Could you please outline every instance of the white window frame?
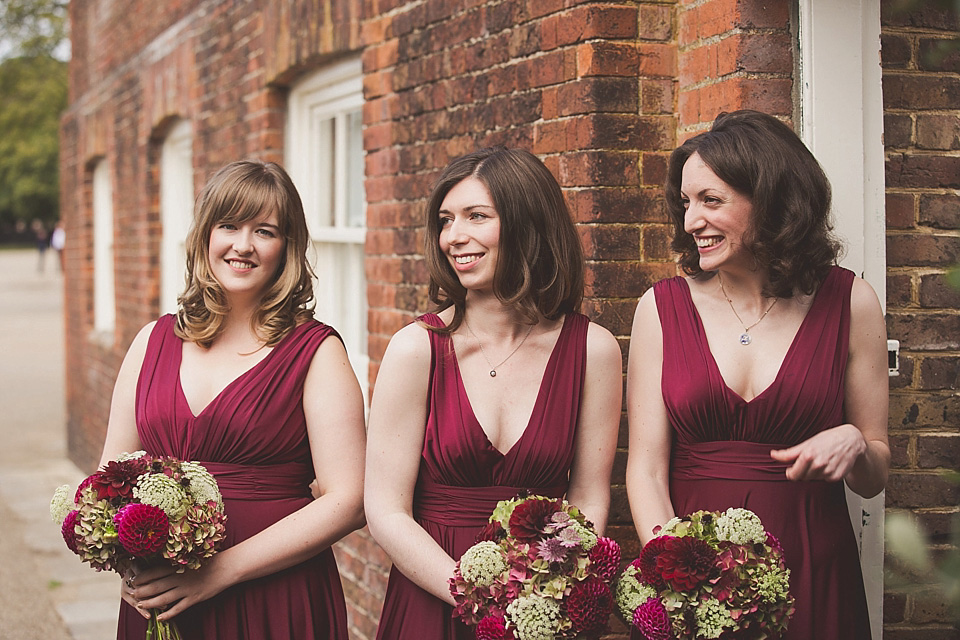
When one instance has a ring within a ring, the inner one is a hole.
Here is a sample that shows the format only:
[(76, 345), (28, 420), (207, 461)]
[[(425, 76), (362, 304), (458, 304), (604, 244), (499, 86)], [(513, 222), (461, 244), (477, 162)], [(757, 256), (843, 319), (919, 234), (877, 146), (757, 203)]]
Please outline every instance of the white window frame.
[[(847, 250), (842, 264), (867, 280), (876, 291), (884, 308), (886, 283), (885, 224), (882, 76), (880, 60), (880, 7), (876, 0), (799, 0), (800, 86), (801, 117), (798, 124), (803, 139), (822, 165), (832, 185), (835, 230), (845, 242)], [(873, 637), (882, 637), (884, 503), (885, 493), (866, 500), (847, 490), (848, 504), (852, 523), (860, 541), (861, 559)]]
[[(308, 76), (292, 87), (288, 103), (285, 164), (302, 198), (315, 253), (317, 318), (335, 327), (340, 333), (366, 399), (368, 394), (367, 297), (364, 258), (366, 202), (362, 186), (363, 164), (362, 134), (350, 139), (349, 118), (362, 118), (362, 65), (358, 56), (328, 66)], [(360, 190), (351, 192), (349, 181), (351, 170), (360, 173)], [(350, 226), (351, 218), (361, 221), (362, 226)], [(354, 157), (350, 155), (348, 140), (353, 146)]]
[(94, 307), (93, 329), (98, 338), (108, 344), (113, 342), (116, 323), (114, 233), (113, 189), (109, 163), (105, 160), (99, 160), (93, 170), (93, 180), (92, 199), (93, 209)]
[(181, 120), (172, 128), (164, 141), (161, 151), (160, 176), (160, 209), (162, 228), (160, 259), (160, 277), (161, 281), (159, 305), (161, 314), (177, 312), (177, 297), (182, 293), (185, 285), (186, 247), (186, 237), (192, 223), (194, 202), (193, 137), (192, 127), (189, 121)]

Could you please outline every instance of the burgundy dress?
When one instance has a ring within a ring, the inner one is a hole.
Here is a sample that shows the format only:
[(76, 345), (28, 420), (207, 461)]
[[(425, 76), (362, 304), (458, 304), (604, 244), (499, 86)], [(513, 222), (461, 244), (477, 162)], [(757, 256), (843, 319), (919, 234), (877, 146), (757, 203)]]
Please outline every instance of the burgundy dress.
[[(567, 488), (586, 362), (586, 336), (589, 320), (581, 314), (568, 314), (548, 362), (529, 422), (518, 442), (504, 455), (489, 442), (473, 411), (462, 382), (451, 337), (430, 331), (431, 357), (429, 407), (419, 475), (414, 498), (414, 518), (441, 547), (456, 561), (473, 543), (499, 500), (510, 499), (524, 489), (536, 494), (563, 497)], [(417, 586), (395, 568), (391, 571), (377, 637), (384, 640), (474, 640), (474, 631), (452, 616), (452, 607)], [(436, 315), (426, 314), (421, 319), (432, 326), (444, 326)]]
[[(158, 320), (149, 339), (136, 391), (136, 422), (141, 445), (151, 455), (168, 455), (202, 463), (217, 478), (227, 514), (225, 548), (235, 545), (311, 502), (309, 483), (315, 478), (302, 405), (304, 380), (318, 346), (329, 336), (339, 337), (332, 328), (315, 321), (301, 324), (285, 336), (263, 360), (234, 380), (196, 416), (191, 412), (179, 382), (182, 342), (173, 332), (174, 317), (168, 314)], [(333, 554), (329, 548), (309, 560), (272, 575), (235, 585), (209, 600), (192, 607), (175, 618), (184, 640), (238, 639), (261, 640), (344, 640), (348, 639), (345, 602)], [(119, 640), (143, 640), (147, 622), (131, 607), (122, 601), (118, 629)]]
[(869, 622), (856, 540), (850, 522), (842, 482), (790, 482), (784, 475), (788, 465), (772, 460), (770, 449), (794, 446), (821, 431), (845, 423), (843, 404), (850, 324), (850, 296), (854, 273), (835, 266), (822, 284), (787, 353), (774, 382), (749, 403), (726, 385), (712, 355), (686, 280), (678, 277), (655, 284), (655, 293), (663, 334), (662, 394), (674, 434), (669, 491), (676, 514), (683, 515), (698, 510), (724, 510), (729, 507), (745, 507), (757, 513), (767, 529), (780, 540), (791, 575), (790, 589), (796, 600), (796, 610), (785, 637), (794, 640), (857, 640), (870, 638)]

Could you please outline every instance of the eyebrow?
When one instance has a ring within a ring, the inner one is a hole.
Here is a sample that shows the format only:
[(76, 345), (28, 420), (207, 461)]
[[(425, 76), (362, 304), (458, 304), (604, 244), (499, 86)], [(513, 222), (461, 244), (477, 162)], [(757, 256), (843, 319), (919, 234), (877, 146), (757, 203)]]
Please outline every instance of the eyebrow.
[[(475, 204), (461, 208), (465, 211), (469, 211), (475, 209), (491, 209), (496, 210), (494, 205)], [(452, 213), (451, 209), (441, 208), (438, 211), (438, 213)]]

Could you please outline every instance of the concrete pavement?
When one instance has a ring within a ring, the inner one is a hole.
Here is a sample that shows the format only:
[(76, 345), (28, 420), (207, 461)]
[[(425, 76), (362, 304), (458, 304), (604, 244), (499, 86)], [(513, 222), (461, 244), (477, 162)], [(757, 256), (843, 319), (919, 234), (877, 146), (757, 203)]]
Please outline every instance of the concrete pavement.
[(62, 282), (54, 252), (48, 250), (43, 274), (39, 272), (37, 251), (0, 249), (0, 524), (0, 640), (106, 640), (116, 637), (116, 621), (119, 599), (119, 577), (113, 573), (97, 573), (68, 550), (60, 537), (59, 528), (49, 517), (49, 500), (55, 488), (63, 483), (76, 486), (85, 474), (66, 458)]

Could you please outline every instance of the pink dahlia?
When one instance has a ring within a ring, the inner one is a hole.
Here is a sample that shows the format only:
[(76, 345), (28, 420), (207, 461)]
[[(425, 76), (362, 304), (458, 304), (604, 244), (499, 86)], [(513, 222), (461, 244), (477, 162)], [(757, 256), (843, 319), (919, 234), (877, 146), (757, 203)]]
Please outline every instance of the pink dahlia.
[(79, 542), (78, 536), (75, 531), (75, 526), (79, 516), (79, 511), (75, 509), (70, 511), (64, 520), (61, 527), (61, 534), (68, 548), (77, 555), (79, 552), (78, 548)]
[(530, 498), (522, 502), (515, 507), (509, 519), (509, 532), (517, 540), (523, 542), (531, 542), (537, 540), (550, 520), (552, 514), (560, 510), (560, 501)]
[(147, 557), (160, 550), (166, 542), (169, 528), (169, 519), (163, 509), (152, 505), (133, 503), (122, 508), (115, 517), (118, 535), (121, 544), (126, 551), (136, 557)]
[(596, 544), (590, 552), (589, 557), (591, 564), (591, 568), (596, 575), (608, 582), (616, 576), (621, 558), (621, 552), (619, 544), (615, 541), (606, 537), (599, 537)]
[(565, 600), (565, 607), (574, 629), (578, 632), (593, 634), (606, 630), (608, 620), (613, 610), (614, 601), (612, 593), (608, 585), (598, 577), (592, 577), (573, 586), (569, 595)]
[(84, 489), (92, 484), (95, 476), (100, 474), (97, 473), (87, 477), (82, 481), (78, 487), (74, 497), (74, 504), (80, 504), (82, 500), (82, 493)]
[(476, 628), (476, 636), (477, 640), (504, 640), (508, 637), (505, 627), (505, 618), (497, 616), (488, 616), (480, 621)]
[(122, 461), (111, 461), (104, 465), (99, 472), (90, 477), (94, 478), (91, 483), (97, 491), (99, 499), (114, 502), (132, 498), (132, 492), (140, 475), (146, 471), (147, 465), (141, 457)]
[(660, 600), (656, 598), (648, 598), (648, 600), (634, 611), (633, 624), (647, 640), (669, 640), (673, 637), (672, 628), (668, 614)]
[(695, 589), (708, 579), (716, 567), (717, 563), (717, 553), (705, 540), (686, 536), (668, 540), (663, 551), (657, 556), (656, 565), (662, 578), (669, 583), (677, 591), (685, 591)]

